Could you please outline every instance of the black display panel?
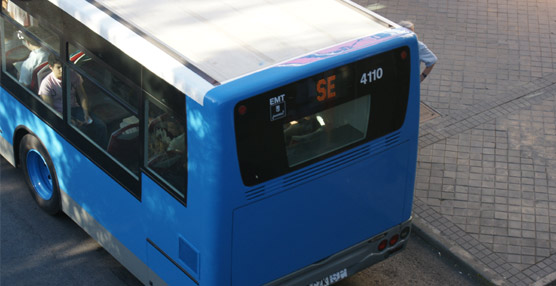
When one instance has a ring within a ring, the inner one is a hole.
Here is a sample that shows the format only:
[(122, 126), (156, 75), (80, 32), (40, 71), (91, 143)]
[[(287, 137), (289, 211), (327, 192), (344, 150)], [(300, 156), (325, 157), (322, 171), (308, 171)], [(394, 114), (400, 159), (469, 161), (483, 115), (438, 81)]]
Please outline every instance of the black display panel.
[(252, 186), (308, 165), (392, 132), (400, 128), (404, 122), (409, 92), (410, 66), (409, 48), (406, 46), (326, 71), (250, 98), (238, 103), (234, 111), (238, 157), (243, 181), (245, 185)]

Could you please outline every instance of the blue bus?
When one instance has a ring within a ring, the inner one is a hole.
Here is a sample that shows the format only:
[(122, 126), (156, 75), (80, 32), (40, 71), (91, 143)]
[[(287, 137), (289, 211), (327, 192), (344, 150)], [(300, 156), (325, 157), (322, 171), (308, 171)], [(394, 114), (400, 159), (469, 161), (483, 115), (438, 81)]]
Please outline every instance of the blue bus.
[(0, 152), (13, 166), (22, 168), (33, 199), (48, 214), (65, 213), (146, 285), (331, 285), (404, 249), (409, 238), (417, 151), (419, 104), (419, 67), (416, 35), (392, 22), (347, 0), (266, 1), (242, 0), (181, 1), (113, 0), (2, 0), (1, 29)]

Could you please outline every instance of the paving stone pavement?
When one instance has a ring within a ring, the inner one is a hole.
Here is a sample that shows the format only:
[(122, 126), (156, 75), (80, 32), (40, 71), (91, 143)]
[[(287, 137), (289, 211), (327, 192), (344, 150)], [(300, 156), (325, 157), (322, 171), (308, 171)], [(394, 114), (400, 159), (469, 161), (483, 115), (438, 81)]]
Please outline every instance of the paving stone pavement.
[(417, 230), (496, 285), (547, 285), (556, 282), (556, 0), (355, 0), (360, 4), (394, 21), (409, 20), (415, 22), (417, 35), (437, 54), (439, 61), (430, 75), (421, 85), (421, 101), (441, 115), (420, 125), (419, 152), (414, 202), (414, 220)]

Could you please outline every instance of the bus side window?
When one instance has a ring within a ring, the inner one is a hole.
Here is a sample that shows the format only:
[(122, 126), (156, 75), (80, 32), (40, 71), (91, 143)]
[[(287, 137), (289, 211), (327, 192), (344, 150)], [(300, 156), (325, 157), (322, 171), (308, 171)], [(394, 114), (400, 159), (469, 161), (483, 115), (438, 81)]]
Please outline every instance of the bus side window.
[(16, 63), (21, 63), (28, 58), (30, 52), (28, 48), (26, 47), (18, 36), (18, 29), (15, 25), (10, 22), (3, 16), (2, 18), (3, 22), (3, 36), (2, 43), (3, 51), (2, 60), (5, 65), (3, 67), (4, 71), (8, 73), (17, 79), (18, 77), (18, 71), (16, 67)]
[[(139, 120), (137, 116), (137, 109), (122, 98), (121, 94), (126, 94), (130, 99), (138, 103), (139, 90), (127, 84), (98, 59), (91, 54), (83, 51), (70, 43), (69, 48), (69, 59), (73, 72), (79, 75), (82, 80), (82, 94), (87, 97), (85, 103), (89, 118), (87, 123), (79, 108), (72, 108), (71, 123), (101, 148), (105, 150), (134, 174), (139, 174)], [(118, 82), (118, 89), (114, 89), (114, 82)], [(82, 103), (82, 98), (77, 101)]]
[(79, 68), (92, 79), (105, 88), (112, 95), (125, 103), (135, 110), (138, 110), (138, 92), (122, 79), (123, 76), (118, 76), (116, 71), (114, 71), (105, 63), (100, 59), (91, 54), (87, 54), (78, 47), (71, 44), (69, 46), (69, 61)]
[(169, 108), (163, 105), (156, 99), (149, 97), (148, 104), (148, 111), (147, 150), (147, 159), (146, 166), (164, 181), (173, 187), (176, 195), (185, 200), (186, 178), (187, 172), (186, 147), (185, 120)]
[[(42, 70), (48, 70), (48, 61), (49, 49), (41, 44), (33, 37), (28, 34), (18, 31), (18, 38), (20, 38), (24, 46), (27, 47), (30, 52), (28, 57), (24, 61), (16, 63), (15, 66), (18, 71), (18, 79), (19, 83), (31, 89), (32, 93), (37, 93), (40, 85), (39, 83), (40, 79), (38, 75)], [(27, 31), (42, 40), (49, 36), (44, 31), (44, 30), (37, 26), (30, 26)]]
[(14, 77), (22, 85), (30, 89), (36, 95), (39, 88), (41, 79), (48, 73), (48, 57), (49, 53), (54, 53), (59, 54), (59, 37), (46, 28), (36, 19), (31, 16), (27, 12), (9, 1), (7, 13), (14, 18), (10, 22), (6, 17), (4, 20), (4, 53), (3, 57), (5, 64), (5, 71)]
[(7, 12), (7, 14), (11, 17), (21, 25), (26, 27), (33, 24), (34, 23), (34, 19), (23, 9), (16, 5), (13, 1), (7, 0), (3, 0), (3, 8), (5, 8)]

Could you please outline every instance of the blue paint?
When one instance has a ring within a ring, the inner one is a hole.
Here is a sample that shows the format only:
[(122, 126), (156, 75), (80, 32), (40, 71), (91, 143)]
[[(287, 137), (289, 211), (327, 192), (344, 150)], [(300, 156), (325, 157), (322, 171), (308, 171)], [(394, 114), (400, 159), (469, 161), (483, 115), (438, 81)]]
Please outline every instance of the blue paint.
[(33, 185), (34, 189), (41, 198), (45, 200), (49, 200), (53, 194), (53, 188), (52, 177), (49, 169), (44, 158), (42, 156), (37, 150), (33, 149), (28, 152), (26, 160), (27, 169), (32, 186)]

